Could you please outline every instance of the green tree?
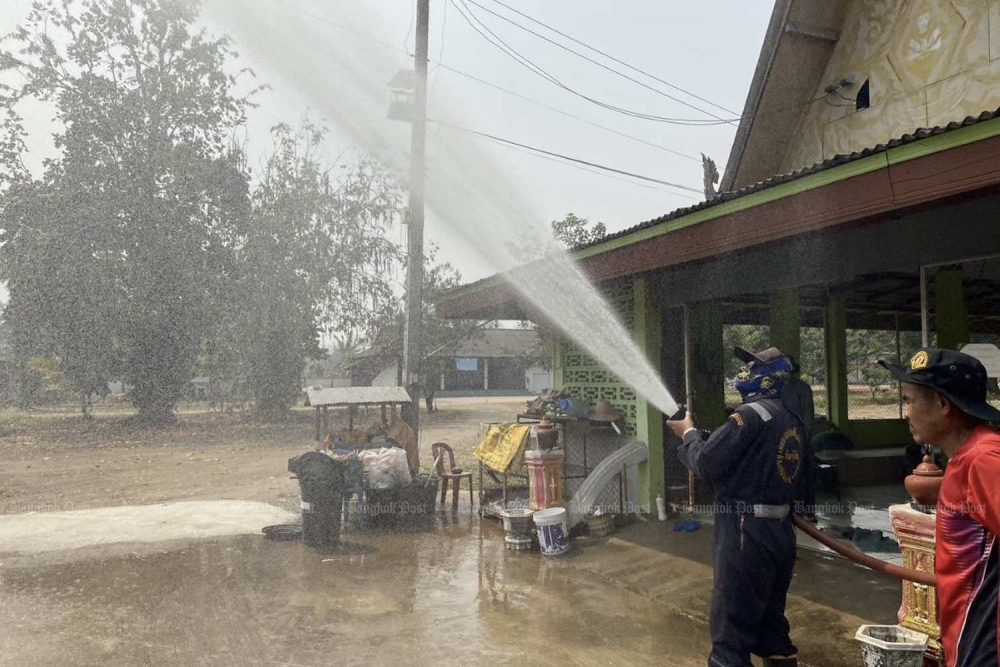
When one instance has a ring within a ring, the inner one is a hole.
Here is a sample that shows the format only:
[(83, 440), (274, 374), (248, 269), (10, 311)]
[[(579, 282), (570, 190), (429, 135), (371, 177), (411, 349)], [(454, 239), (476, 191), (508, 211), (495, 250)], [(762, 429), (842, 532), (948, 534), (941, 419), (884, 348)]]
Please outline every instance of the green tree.
[(44, 357), (60, 360), (66, 380), (61, 388), (77, 396), (84, 415), (88, 415), (92, 395), (103, 396), (108, 393), (108, 381), (122, 372), (114, 337), (117, 301), (109, 297), (113, 272), (108, 256), (102, 252), (103, 222), (93, 213), (88, 200), (75, 185), (62, 181), (62, 172), (55, 172), (43, 183), (22, 182), (9, 188), (3, 198), (5, 204), (0, 214), (3, 226), (3, 247), (0, 251), (0, 275), (7, 280), (11, 297), (4, 316), (11, 324), (20, 380), (24, 382), (21, 405), (28, 406), (38, 384), (27, 364), (31, 358)]
[[(20, 138), (15, 106), (26, 97), (53, 102), (62, 128), (54, 137), (62, 155), (48, 163), (43, 182), (5, 192), (2, 271), (11, 288), (10, 321), (28, 338), (51, 330), (52, 344), (79, 388), (98, 384), (114, 371), (111, 359), (118, 361), (142, 423), (159, 423), (173, 419), (173, 408), (190, 378), (204, 339), (233, 279), (233, 246), (247, 217), (246, 177), (229, 143), (233, 129), (243, 124), (247, 100), (234, 94), (236, 78), (225, 71), (232, 54), (227, 41), (193, 29), (199, 14), (195, 0), (50, 0), (38, 3), (10, 39), (13, 49), (0, 55), (0, 68), (17, 71), (20, 83), (3, 91), (10, 129), (0, 154), (8, 169), (16, 166)], [(92, 339), (73, 338), (88, 328), (78, 319), (90, 311), (97, 327)], [(61, 301), (65, 306), (48, 308), (45, 298)], [(47, 214), (50, 206), (62, 212), (54, 219)]]
[(273, 128), (274, 150), (253, 193), (252, 221), (240, 254), (244, 270), (235, 301), (242, 311), (241, 325), (245, 374), (259, 415), (270, 420), (283, 416), (300, 392), (300, 375), (307, 361), (325, 357), (318, 340), (322, 328), (351, 331), (373, 327), (372, 322), (393, 303), (387, 268), (397, 257), (398, 250), (386, 237), (399, 208), (400, 192), (394, 181), (366, 158), (344, 166), (340, 180), (331, 183), (330, 171), (318, 157), (325, 131), (307, 122), (299, 132), (283, 124)]
[(878, 364), (878, 360), (888, 360), (895, 363), (896, 355), (895, 334), (891, 331), (869, 330), (848, 330), (846, 334), (847, 342), (848, 378), (855, 377), (869, 390), (873, 402), (891, 402), (897, 400), (896, 388), (890, 374)]
[[(436, 264), (437, 248), (432, 245), (424, 259), (425, 265), (422, 293), (423, 305), (421, 322), (422, 332), (423, 357), (419, 372), (423, 380), (425, 392), (436, 384), (459, 343), (476, 337), (489, 322), (444, 319), (438, 316), (434, 304), (444, 293), (461, 285), (461, 274), (449, 263)], [(394, 363), (402, 363), (403, 351), (404, 313), (398, 306), (395, 310), (385, 313), (376, 331), (369, 341), (373, 359), (373, 368), (383, 368)]]
[(339, 366), (335, 371), (341, 374), (353, 365), (360, 350), (359, 339), (353, 330), (348, 330), (347, 332), (334, 336), (335, 349), (339, 360)]
[(566, 249), (571, 249), (601, 240), (606, 236), (606, 228), (603, 222), (598, 222), (592, 225), (587, 218), (581, 218), (572, 213), (568, 213), (563, 220), (551, 221), (551, 227), (553, 235)]

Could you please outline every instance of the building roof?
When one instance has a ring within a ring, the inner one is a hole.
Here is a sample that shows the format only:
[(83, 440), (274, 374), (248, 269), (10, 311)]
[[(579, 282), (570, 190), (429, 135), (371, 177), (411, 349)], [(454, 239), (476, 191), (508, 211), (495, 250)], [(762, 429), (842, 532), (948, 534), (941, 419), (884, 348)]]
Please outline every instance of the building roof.
[(797, 129), (799, 119), (804, 110), (821, 99), (814, 99), (823, 73), (839, 39), (840, 31), (849, 2), (845, 0), (776, 0), (738, 128), (720, 186), (722, 192), (740, 189), (780, 172), (782, 158)]
[(310, 387), (306, 389), (306, 405), (311, 407), (392, 404), (401, 404), (410, 403), (411, 399), (405, 388), (397, 386), (390, 386), (386, 387), (355, 387), (333, 388), (320, 388)]
[(668, 221), (679, 219), (691, 213), (697, 212), (787, 183), (871, 156), (884, 153), (891, 149), (907, 145), (930, 137), (937, 136), (962, 128), (976, 125), (984, 121), (1000, 118), (1000, 108), (945, 125), (931, 128), (919, 128), (896, 139), (859, 151), (848, 154), (838, 155), (814, 165), (783, 174), (779, 174), (737, 190), (721, 193), (710, 199), (690, 206), (677, 209), (657, 218), (646, 221), (606, 236), (599, 240), (575, 247), (574, 250), (582, 250), (599, 246), (611, 240), (617, 239)]
[[(459, 342), (443, 346), (435, 350), (424, 350), (427, 357), (491, 358), (515, 357), (530, 353), (535, 346), (539, 344), (540, 338), (536, 330), (532, 329), (477, 329), (467, 338)], [(376, 353), (372, 347), (355, 355), (358, 361), (375, 357)]]
[[(636, 245), (665, 234), (691, 231), (707, 222), (717, 223), (728, 218), (733, 221), (734, 228), (711, 233), (712, 253), (743, 248), (753, 243), (736, 238), (737, 227), (744, 236), (752, 232), (753, 242), (764, 243), (776, 237), (763, 230), (748, 230), (736, 224), (735, 218), (751, 209), (763, 210), (776, 201), (881, 171), (880, 182), (868, 185), (882, 190), (876, 203), (839, 201), (836, 210), (821, 211), (826, 218), (841, 221), (913, 205), (992, 184), (994, 179), (993, 167), (978, 156), (969, 157), (970, 150), (953, 150), (1000, 136), (1000, 108), (941, 126), (917, 129), (896, 139), (848, 155), (838, 155), (809, 167), (772, 177), (734, 191), (723, 192), (709, 200), (665, 214), (573, 249), (573, 255), (587, 267), (588, 263), (629, 244)], [(438, 311), (447, 317), (519, 317), (518, 309), (507, 307), (512, 294), (499, 274), (453, 289), (438, 302)], [(452, 308), (450, 303), (491, 288), (504, 288), (506, 293), (480, 298), (493, 304), (488, 313), (478, 311), (472, 316), (464, 306)], [(925, 175), (914, 167), (908, 169), (907, 163), (915, 165), (923, 158), (933, 157), (942, 162), (957, 162), (946, 171), (932, 169)], [(672, 264), (700, 258), (693, 252), (681, 252), (675, 242), (673, 252), (680, 258)], [(628, 267), (632, 274), (657, 268), (652, 264), (639, 266), (634, 264)], [(991, 155), (997, 154), (991, 143), (972, 150)], [(757, 214), (759, 224), (770, 224), (769, 210)], [(605, 271), (589, 271), (594, 280), (609, 279)], [(829, 221), (807, 221), (802, 226), (828, 225)], [(804, 216), (804, 210), (793, 216), (800, 222)], [(784, 230), (780, 233), (786, 236), (796, 230)], [(955, 155), (939, 156), (944, 151)]]
[(463, 341), (453, 348), (443, 350), (435, 356), (442, 356), (466, 358), (493, 358), (522, 356), (531, 352), (540, 343), (540, 338), (536, 330), (530, 329), (485, 329)]

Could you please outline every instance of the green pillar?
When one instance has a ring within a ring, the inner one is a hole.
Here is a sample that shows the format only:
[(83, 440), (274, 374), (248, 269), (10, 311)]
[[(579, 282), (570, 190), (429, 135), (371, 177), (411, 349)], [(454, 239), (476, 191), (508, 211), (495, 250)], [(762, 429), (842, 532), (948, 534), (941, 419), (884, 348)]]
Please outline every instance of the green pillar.
[[(686, 387), (684, 346), (684, 307), (675, 307), (661, 311), (661, 373), (671, 394), (678, 403), (684, 403), (686, 399)], [(668, 428), (664, 433), (664, 477), (669, 496), (669, 487), (683, 486), (686, 494), (688, 479), (687, 469), (682, 464), (677, 454), (677, 448), (681, 441)], [(680, 501), (675, 497), (674, 502)]]
[(564, 365), (563, 352), (564, 350), (561, 337), (561, 332), (555, 331), (553, 338), (553, 355), (552, 359), (553, 375), (553, 385), (552, 389), (557, 390), (563, 389), (565, 384)]
[(824, 327), (824, 337), (826, 368), (827, 400), (827, 414), (829, 421), (845, 434), (849, 432), (848, 419), (848, 402), (846, 332), (847, 332), (845, 303), (842, 296), (831, 296), (827, 299)]
[(725, 421), (725, 391), (724, 378), (726, 353), (723, 340), (723, 311), (720, 306), (710, 303), (695, 303), (687, 305), (687, 323), (686, 330), (689, 368), (688, 387), (690, 398), (689, 409), (694, 413), (699, 428), (714, 429)]
[[(651, 513), (656, 511), (655, 502), (656, 495), (665, 493), (664, 456), (664, 426), (662, 413), (645, 399), (638, 397), (637, 404), (636, 437), (648, 445), (649, 453), (648, 460), (639, 467), (639, 503), (649, 507)], [(660, 372), (661, 354), (661, 313), (653, 301), (649, 283), (644, 279), (638, 278), (633, 282), (635, 342), (645, 354), (656, 371)]]
[(935, 280), (935, 321), (936, 341), (937, 347), (957, 350), (969, 342), (969, 332), (968, 315), (964, 299), (963, 272), (961, 267), (940, 269)]
[(770, 295), (770, 311), (769, 315), (770, 335), (770, 344), (778, 348), (787, 355), (800, 359), (801, 351), (799, 292), (797, 288), (775, 291)]

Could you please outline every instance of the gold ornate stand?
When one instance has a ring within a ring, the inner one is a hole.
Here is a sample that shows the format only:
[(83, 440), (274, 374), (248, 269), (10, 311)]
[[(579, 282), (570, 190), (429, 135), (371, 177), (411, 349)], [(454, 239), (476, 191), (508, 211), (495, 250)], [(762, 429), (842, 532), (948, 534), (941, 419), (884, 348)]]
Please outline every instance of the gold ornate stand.
[[(901, 549), (904, 567), (934, 574), (935, 550), (935, 515), (914, 510), (908, 503), (889, 506), (890, 521)], [(902, 626), (928, 635), (930, 639), (924, 665), (935, 665), (943, 663), (940, 639), (940, 629), (937, 622), (938, 610), (936, 592), (934, 587), (906, 581), (902, 581), (902, 603), (898, 613), (898, 620)]]

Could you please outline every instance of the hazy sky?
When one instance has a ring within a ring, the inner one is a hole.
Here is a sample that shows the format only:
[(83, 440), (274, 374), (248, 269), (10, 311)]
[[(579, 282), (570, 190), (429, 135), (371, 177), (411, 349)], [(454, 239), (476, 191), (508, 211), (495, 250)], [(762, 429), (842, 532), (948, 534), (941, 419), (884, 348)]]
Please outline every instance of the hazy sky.
[[(489, 44), (467, 24), (450, 0), (431, 0), (430, 77), (429, 116), (546, 150), (701, 189), (700, 152), (713, 157), (722, 171), (736, 129), (734, 124), (693, 127), (636, 119), (599, 107), (540, 78)], [(732, 115), (629, 70), (625, 72), (668, 94), (727, 119), (741, 112), (773, 3), (766, 0), (675, 0), (599, 2), (595, 0), (503, 0), (507, 5), (679, 87), (737, 113)], [(640, 185), (625, 176), (599, 175), (475, 139), (506, 176), (537, 220), (559, 219), (568, 212), (604, 222), (614, 232), (695, 202), (701, 196), (650, 183)], [(266, 8), (274, 27), (306, 19), (311, 30), (366, 59), (395, 59), (402, 68), (413, 48), (412, 1), (237, 0)], [(486, 25), (518, 52), (582, 94), (619, 107), (669, 118), (710, 119), (707, 115), (623, 79), (535, 37), (473, 5), (467, 5)], [(309, 108), (318, 117), (316, 100), (260, 58), (248, 32), (233, 30), (239, 52), (272, 89), (258, 98), (248, 132), (252, 148), (262, 153), (268, 148), (267, 128), (278, 121), (298, 122)], [(469, 281), (491, 273), (494, 267), (466, 249), (433, 212), (429, 214), (427, 237), (442, 244), (442, 259), (452, 261)], [(690, 160), (606, 131), (436, 67), (439, 62), (562, 111), (695, 158)], [(4, 0), (0, 5), (0, 33), (9, 32), (26, 13), (31, 0)], [(613, 64), (488, 0), (476, 2), (605, 63)], [(51, 110), (33, 107), (30, 130), (40, 135), (50, 128)], [(333, 130), (328, 151), (331, 157), (354, 143), (349, 133)], [(214, 16), (209, 30), (230, 32), (231, 25)], [(35, 163), (47, 152), (43, 142), (32, 145)], [(321, 86), (326, 73), (312, 70), (308, 76)], [(388, 80), (384, 67), (374, 75)], [(444, 130), (431, 126), (430, 133), (436, 136)]]

